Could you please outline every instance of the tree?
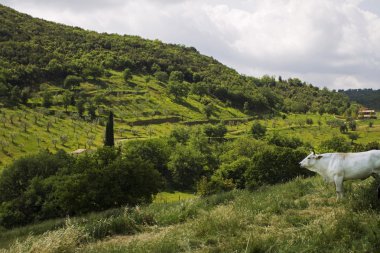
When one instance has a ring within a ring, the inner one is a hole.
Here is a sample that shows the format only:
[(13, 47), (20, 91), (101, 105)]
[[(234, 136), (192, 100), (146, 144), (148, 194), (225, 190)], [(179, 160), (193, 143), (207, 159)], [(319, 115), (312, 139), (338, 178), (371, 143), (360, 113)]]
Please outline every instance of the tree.
[(175, 149), (175, 152), (172, 153), (168, 165), (169, 170), (171, 171), (173, 176), (173, 180), (176, 186), (183, 190), (190, 190), (194, 188), (195, 184), (201, 177), (203, 172), (206, 165), (206, 160), (204, 155), (199, 151), (190, 146), (186, 146), (181, 144), (178, 144)]
[(351, 130), (352, 131), (356, 131), (357, 127), (355, 120), (350, 120), (349, 123), (349, 127)]
[(74, 75), (69, 75), (65, 78), (64, 82), (64, 86), (66, 89), (70, 89), (74, 87), (75, 86), (79, 86), (82, 81), (82, 78)]
[(351, 140), (351, 144), (353, 144), (355, 140), (357, 140), (359, 138), (359, 134), (355, 132), (350, 132), (348, 135), (349, 139)]
[(214, 110), (214, 107), (212, 103), (208, 103), (204, 108), (204, 112), (206, 115), (206, 116), (208, 120), (211, 116)]
[(206, 83), (202, 82), (196, 82), (198, 83), (193, 83), (191, 87), (191, 91), (192, 93), (201, 97), (207, 94), (208, 92), (208, 87)]
[(160, 82), (165, 83), (168, 81), (168, 77), (169, 78), (167, 73), (163, 71), (156, 71), (154, 75), (156, 79)]
[(103, 74), (104, 70), (102, 66), (98, 65), (90, 64), (83, 70), (83, 75), (87, 78), (92, 76), (95, 81), (97, 78), (97, 77), (101, 77)]
[(68, 106), (71, 104), (72, 100), (72, 96), (73, 96), (72, 92), (71, 92), (67, 90), (63, 93), (63, 104), (66, 112), (67, 112)]
[(42, 105), (46, 108), (50, 107), (52, 104), (52, 94), (50, 92), (46, 91), (43, 94), (43, 100)]
[(227, 133), (227, 129), (225, 125), (222, 123), (220, 123), (216, 125), (208, 124), (204, 126), (204, 132), (207, 137), (211, 140), (211, 138), (216, 138), (218, 142), (219, 141), (222, 140), (226, 133)]
[(65, 145), (68, 141), (68, 136), (66, 135), (61, 135), (60, 138), (60, 140), (63, 146), (65, 146)]
[(1, 73), (0, 75), (0, 98), (3, 97), (7, 97), (9, 92), (9, 90), (4, 77)]
[(344, 123), (340, 125), (340, 132), (343, 134), (347, 133), (348, 131), (347, 125)]
[(88, 105), (88, 109), (87, 107), (88, 113), (89, 115), (91, 120), (97, 119), (96, 118), (96, 106), (92, 103), (90, 102)]
[(13, 104), (17, 104), (20, 100), (21, 95), (21, 91), (19, 87), (18, 86), (14, 86), (11, 90), (10, 95), (10, 99)]
[(346, 152), (350, 151), (350, 143), (346, 141), (346, 139), (342, 136), (334, 136), (330, 139), (326, 140), (321, 143), (320, 147), (323, 151), (330, 152)]
[(313, 120), (311, 118), (307, 118), (306, 120), (306, 124), (311, 125), (313, 125)]
[(132, 79), (132, 73), (130, 69), (129, 68), (125, 68), (127, 69), (124, 69), (123, 74), (123, 78), (126, 83), (128, 83), (129, 80)]
[(110, 110), (108, 120), (106, 126), (105, 138), (104, 145), (107, 146), (113, 147), (114, 145), (114, 139), (113, 116), (113, 112), (111, 111)]
[(30, 97), (30, 95), (31, 91), (29, 87), (24, 87), (26, 88), (23, 88), (20, 95), (21, 101), (23, 104), (27, 104), (27, 102)]
[(180, 71), (173, 71), (170, 73), (169, 82), (177, 82), (182, 83), (184, 80), (184, 74)]
[(76, 101), (76, 106), (78, 113), (80, 117), (83, 117), (83, 114), (85, 110), (84, 104), (85, 106), (85, 100), (81, 98)]
[(177, 100), (183, 97), (187, 97), (189, 92), (189, 88), (185, 83), (181, 82), (172, 82), (168, 84), (168, 90), (169, 94), (171, 94), (175, 96), (175, 100)]
[(254, 138), (256, 139), (260, 139), (265, 136), (266, 131), (266, 127), (262, 125), (258, 122), (256, 122), (258, 121), (254, 122), (251, 128), (251, 132)]

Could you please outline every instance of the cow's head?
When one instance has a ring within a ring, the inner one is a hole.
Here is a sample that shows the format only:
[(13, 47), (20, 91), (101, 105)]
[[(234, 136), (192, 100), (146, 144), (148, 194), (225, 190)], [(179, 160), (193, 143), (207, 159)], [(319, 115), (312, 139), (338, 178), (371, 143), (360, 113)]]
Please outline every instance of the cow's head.
[(317, 155), (313, 152), (312, 151), (309, 155), (300, 162), (300, 166), (302, 167), (311, 170), (312, 172), (315, 165), (323, 156), (321, 155)]

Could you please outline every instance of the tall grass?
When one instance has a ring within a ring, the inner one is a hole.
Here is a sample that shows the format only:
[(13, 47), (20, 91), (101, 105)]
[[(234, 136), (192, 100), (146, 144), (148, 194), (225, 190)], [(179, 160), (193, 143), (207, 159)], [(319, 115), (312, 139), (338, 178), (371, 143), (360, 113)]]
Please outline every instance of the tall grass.
[[(234, 191), (218, 194), (205, 198), (197, 198), (175, 203), (155, 203), (148, 206), (116, 209), (72, 220), (62, 228), (28, 238), (23, 242), (15, 242), (9, 252), (31, 252), (35, 248), (44, 252), (116, 252), (380, 252), (380, 217), (378, 205), (375, 201), (374, 190), (377, 183), (374, 179), (346, 184), (346, 199), (340, 202), (336, 202), (334, 187), (324, 184), (319, 177), (305, 179), (299, 178), (285, 184), (263, 187), (256, 192), (242, 191)], [(53, 251), (47, 251), (44, 245), (52, 245)]]

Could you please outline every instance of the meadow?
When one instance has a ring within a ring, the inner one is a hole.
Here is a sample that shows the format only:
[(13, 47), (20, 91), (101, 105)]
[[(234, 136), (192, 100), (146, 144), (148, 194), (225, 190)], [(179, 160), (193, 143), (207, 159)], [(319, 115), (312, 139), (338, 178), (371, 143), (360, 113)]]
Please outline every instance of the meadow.
[(373, 178), (363, 181), (346, 183), (346, 198), (338, 203), (335, 199), (335, 191), (331, 185), (326, 185), (318, 176), (310, 178), (297, 178), (290, 182), (273, 186), (265, 186), (256, 191), (236, 190), (203, 198), (198, 197), (169, 203), (153, 203), (146, 206), (128, 207), (66, 219), (59, 219), (4, 232), (0, 236), (1, 246), (9, 249), (4, 249), (0, 252), (377, 252), (380, 248), (380, 218), (379, 211), (380, 205), (375, 195), (377, 183)]

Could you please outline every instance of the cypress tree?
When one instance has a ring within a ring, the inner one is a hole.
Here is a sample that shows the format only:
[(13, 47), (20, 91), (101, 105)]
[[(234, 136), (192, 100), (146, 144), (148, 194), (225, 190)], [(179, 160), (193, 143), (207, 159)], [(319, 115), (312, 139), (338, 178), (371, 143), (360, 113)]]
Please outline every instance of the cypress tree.
[(107, 146), (113, 147), (114, 145), (114, 137), (113, 120), (113, 113), (114, 112), (110, 111), (108, 121), (106, 127), (105, 138), (104, 145)]

